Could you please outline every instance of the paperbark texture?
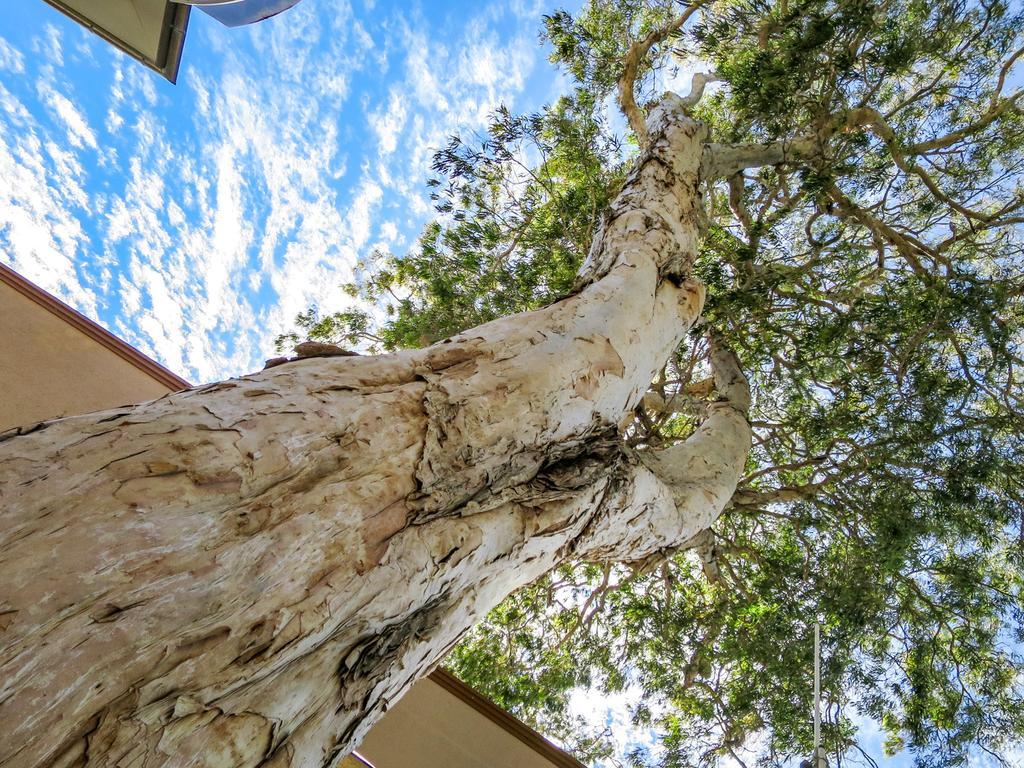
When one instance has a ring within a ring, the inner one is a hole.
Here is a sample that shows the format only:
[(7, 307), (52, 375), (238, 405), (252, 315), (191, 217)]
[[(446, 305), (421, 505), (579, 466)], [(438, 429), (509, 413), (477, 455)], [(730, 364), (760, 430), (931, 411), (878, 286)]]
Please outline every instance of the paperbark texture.
[(0, 453), (0, 766), (331, 766), (353, 748), (385, 708), (432, 668), (464, 631), (509, 593), (569, 558), (631, 561), (678, 546), (716, 518), (735, 488), (750, 441), (746, 387), (730, 354), (715, 352), (720, 401), (694, 437), (659, 455), (636, 456), (624, 449), (617, 430), (700, 312), (704, 289), (687, 275), (701, 234), (700, 181), (704, 132), (669, 99), (649, 119), (651, 144), (605, 220), (573, 296), (540, 311), (497, 320), (424, 350), (382, 356), (309, 359), (129, 408), (57, 421), (2, 437)]

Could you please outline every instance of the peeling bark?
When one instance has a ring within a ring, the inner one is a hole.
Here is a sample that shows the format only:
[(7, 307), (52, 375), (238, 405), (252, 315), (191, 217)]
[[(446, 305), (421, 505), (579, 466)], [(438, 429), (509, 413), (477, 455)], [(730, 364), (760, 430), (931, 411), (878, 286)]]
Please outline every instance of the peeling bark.
[(719, 349), (713, 357), (721, 401), (690, 440), (659, 455), (633, 455), (623, 447), (615, 426), (639, 403), (654, 375), (700, 314), (704, 288), (688, 276), (703, 226), (699, 189), (705, 132), (668, 99), (649, 118), (650, 147), (613, 205), (582, 271), (577, 294), (545, 309), (495, 321), (426, 349), (378, 357), (331, 356), (286, 362), (256, 374), (118, 410), (61, 420), (0, 435), (0, 717), (0, 766), (334, 766), (356, 745), (376, 718), (450, 649), (462, 633), (509, 593), (569, 558), (635, 561), (679, 546), (714, 520), (734, 491), (750, 443), (745, 382), (731, 354)]

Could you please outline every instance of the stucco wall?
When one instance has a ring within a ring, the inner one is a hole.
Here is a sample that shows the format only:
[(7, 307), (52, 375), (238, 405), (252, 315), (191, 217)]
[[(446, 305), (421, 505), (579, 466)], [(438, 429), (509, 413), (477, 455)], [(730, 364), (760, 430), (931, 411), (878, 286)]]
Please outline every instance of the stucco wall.
[(0, 282), (0, 430), (53, 418), (98, 410), (160, 397), (170, 389), (47, 309), (4, 282)]
[(377, 723), (357, 750), (377, 768), (552, 768), (552, 763), (519, 739), (428, 678), (420, 681)]

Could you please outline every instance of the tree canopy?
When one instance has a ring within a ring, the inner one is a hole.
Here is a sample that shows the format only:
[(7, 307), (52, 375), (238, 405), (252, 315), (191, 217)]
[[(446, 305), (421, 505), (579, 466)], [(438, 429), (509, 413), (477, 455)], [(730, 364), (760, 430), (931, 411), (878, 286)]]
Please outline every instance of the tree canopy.
[[(569, 691), (580, 686), (615, 691), (631, 684), (643, 692), (633, 716), (660, 734), (662, 766), (712, 765), (724, 755), (768, 766), (810, 751), (812, 625), (823, 621), (824, 741), (836, 764), (860, 760), (856, 723), (866, 717), (884, 731), (890, 753), (908, 750), (919, 766), (964, 765), (969, 755), (994, 755), (1024, 739), (1024, 392), (1020, 383), (1024, 282), (1024, 11), (1011, 3), (907, 0), (718, 0), (689, 5), (631, 0), (593, 0), (577, 13), (555, 12), (543, 20), (552, 59), (573, 79), (571, 90), (537, 115), (495, 114), (487, 136), (454, 137), (434, 158), (436, 218), (408, 254), (378, 254), (364, 281), (348, 290), (387, 309), (382, 324), (363, 311), (300, 317), (298, 335), (386, 350), (424, 345), (499, 316), (542, 306), (569, 292), (605, 209), (646, 140), (642, 113), (665, 88), (686, 91), (683, 74), (697, 70), (693, 88), (718, 80), (692, 109), (714, 142), (755, 144), (770, 163), (734, 163), (739, 170), (703, 189), (708, 230), (695, 271), (708, 288), (704, 322), (734, 348), (752, 385), (754, 442), (745, 477), (722, 517), (685, 552), (630, 567), (573, 563), (510, 598), (458, 645), (446, 662), (461, 677), (524, 719), (569, 741), (585, 759), (611, 753), (605, 734), (580, 734), (566, 704)], [(697, 330), (666, 365), (623, 433), (637, 449), (665, 447), (687, 437), (702, 420), (708, 397), (706, 344)]]

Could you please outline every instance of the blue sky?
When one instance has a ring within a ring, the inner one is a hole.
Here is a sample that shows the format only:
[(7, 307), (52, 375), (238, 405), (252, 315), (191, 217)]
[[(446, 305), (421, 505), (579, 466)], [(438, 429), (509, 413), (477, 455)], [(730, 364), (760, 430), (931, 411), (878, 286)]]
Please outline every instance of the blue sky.
[(0, 259), (196, 384), (248, 372), (273, 355), (273, 337), (292, 328), (295, 314), (313, 304), (331, 312), (351, 301), (337, 287), (351, 280), (360, 260), (378, 247), (401, 251), (412, 243), (431, 212), (426, 186), (431, 154), (452, 132), (480, 129), (499, 103), (521, 111), (538, 107), (557, 93), (560, 85), (537, 40), (544, 4), (437, 2), (426, 5), (364, 1), (306, 0), (282, 15), (250, 27), (229, 30), (198, 11), (192, 14), (178, 85), (171, 85), (38, 0), (22, 0), (6, 8), (0, 23), (0, 235)]
[[(196, 384), (260, 369), (278, 334), (292, 329), (294, 315), (312, 305), (331, 312), (352, 302), (338, 287), (357, 276), (360, 262), (377, 247), (402, 253), (432, 216), (426, 182), (432, 153), (451, 133), (480, 130), (499, 103), (519, 112), (538, 108), (563, 90), (565, 83), (549, 64), (538, 40), (540, 18), (555, 2), (432, 2), (428, 5), (366, 0), (305, 0), (292, 10), (255, 26), (231, 30), (194, 11), (177, 86), (173, 86), (38, 0), (16, 0), (0, 16), (0, 260)], [(651, 744), (651, 733), (633, 733), (628, 724), (629, 697), (604, 697), (582, 692), (573, 701), (597, 723), (610, 723), (625, 744)], [(875, 728), (864, 727), (862, 746), (880, 758), (881, 739)]]

